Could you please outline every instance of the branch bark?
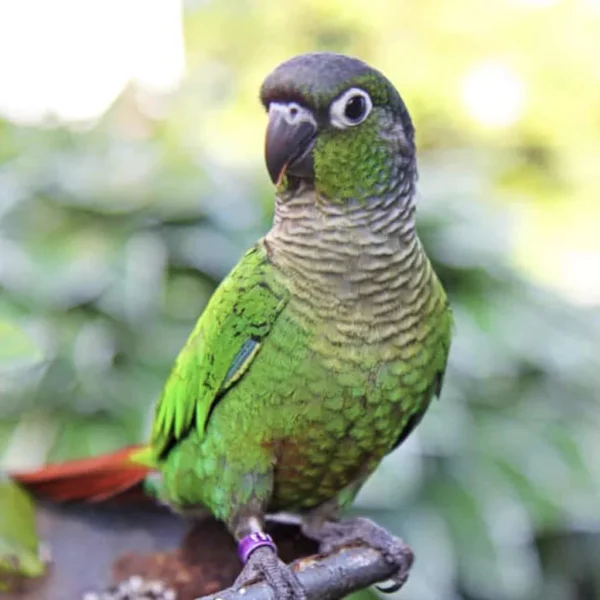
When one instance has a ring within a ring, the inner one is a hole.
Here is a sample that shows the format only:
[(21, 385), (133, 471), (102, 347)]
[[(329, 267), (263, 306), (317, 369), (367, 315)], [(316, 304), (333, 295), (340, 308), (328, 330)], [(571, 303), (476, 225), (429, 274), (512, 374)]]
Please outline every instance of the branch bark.
[[(393, 574), (394, 568), (375, 550), (365, 547), (348, 547), (326, 557), (311, 557), (297, 561), (292, 565), (300, 581), (307, 593), (308, 600), (338, 600), (353, 592), (366, 588), (376, 583), (383, 582)], [(270, 586), (265, 582), (260, 581), (244, 589), (243, 594), (232, 588), (201, 598), (197, 600), (268, 600), (277, 600)]]

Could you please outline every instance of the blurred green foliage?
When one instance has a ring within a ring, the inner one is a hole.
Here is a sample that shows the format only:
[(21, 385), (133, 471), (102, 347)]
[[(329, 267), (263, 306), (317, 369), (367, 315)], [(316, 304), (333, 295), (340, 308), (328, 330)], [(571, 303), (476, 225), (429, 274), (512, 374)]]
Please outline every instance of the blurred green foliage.
[[(406, 600), (587, 600), (600, 596), (598, 561), (600, 553), (600, 415), (598, 408), (600, 313), (595, 309), (573, 305), (555, 291), (540, 287), (514, 265), (524, 263), (550, 277), (553, 257), (543, 256), (541, 240), (561, 228), (560, 244), (578, 238), (598, 214), (598, 183), (585, 166), (600, 112), (591, 23), (573, 19), (566, 2), (538, 10), (517, 2), (398, 3), (320, 2), (305, 0), (291, 5), (240, 1), (194, 5), (185, 19), (190, 73), (181, 91), (168, 99), (129, 89), (95, 128), (30, 128), (0, 122), (0, 447), (5, 463), (14, 466), (95, 454), (144, 439), (155, 400), (173, 360), (218, 281), (270, 223), (272, 191), (260, 161), (264, 118), (255, 96), (262, 77), (280, 60), (294, 53), (315, 48), (348, 51), (374, 63), (397, 82), (416, 120), (420, 150), (419, 229), (449, 294), (458, 321), (443, 396), (404, 447), (387, 458), (358, 499), (355, 511), (369, 514), (408, 540), (418, 556), (409, 584), (398, 595)], [(526, 78), (530, 103), (524, 116), (509, 128), (491, 131), (473, 123), (459, 103), (458, 82), (470, 63), (499, 54), (508, 56)], [(510, 228), (516, 204), (528, 227)], [(562, 86), (580, 86), (588, 92), (567, 98)]]
[(18, 586), (22, 577), (29, 578), (41, 577), (45, 571), (45, 566), (40, 556), (39, 542), (35, 528), (35, 510), (33, 501), (25, 491), (6, 478), (1, 478), (0, 483), (0, 593), (7, 590)]

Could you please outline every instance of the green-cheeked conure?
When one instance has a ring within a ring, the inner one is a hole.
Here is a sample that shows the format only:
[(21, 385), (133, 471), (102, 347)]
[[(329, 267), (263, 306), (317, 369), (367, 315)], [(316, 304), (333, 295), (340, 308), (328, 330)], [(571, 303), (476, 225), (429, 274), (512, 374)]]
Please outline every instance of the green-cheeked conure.
[(264, 575), (278, 598), (299, 600), (305, 594), (293, 573), (278, 559), (276, 548), (263, 530), (266, 513), (284, 511), (299, 514), (304, 533), (320, 542), (324, 552), (356, 540), (376, 548), (397, 567), (396, 588), (403, 583), (412, 557), (404, 544), (367, 519), (339, 519), (383, 457), (404, 441), (421, 419), (433, 397), (440, 393), (452, 332), (452, 319), (446, 296), (415, 232), (416, 161), (413, 123), (400, 95), (384, 75), (357, 59), (331, 53), (311, 53), (292, 58), (276, 68), (263, 83), (259, 97), (268, 115), (265, 149), (266, 167), (275, 187), (275, 213), (272, 228), (242, 258), (216, 290), (175, 363), (156, 408), (149, 445), (92, 461), (98, 470), (80, 466), (30, 475), (29, 481), (65, 497), (105, 496), (116, 490), (127, 490), (152, 470), (161, 474), (157, 494), (177, 510), (192, 512), (203, 506), (224, 522), (238, 542), (244, 566), (236, 585)]

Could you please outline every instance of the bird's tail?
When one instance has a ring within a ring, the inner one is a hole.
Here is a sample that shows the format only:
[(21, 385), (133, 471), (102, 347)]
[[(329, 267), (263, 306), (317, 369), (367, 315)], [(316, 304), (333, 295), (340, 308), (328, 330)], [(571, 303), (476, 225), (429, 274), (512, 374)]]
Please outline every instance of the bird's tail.
[(11, 477), (35, 495), (56, 502), (67, 502), (72, 501), (97, 503), (109, 500), (122, 501), (139, 501), (150, 500), (145, 491), (144, 486), (145, 479), (155, 469), (137, 461), (146, 452), (143, 446), (132, 446), (107, 455), (91, 458), (69, 461), (63, 463), (48, 465), (34, 471), (11, 473)]

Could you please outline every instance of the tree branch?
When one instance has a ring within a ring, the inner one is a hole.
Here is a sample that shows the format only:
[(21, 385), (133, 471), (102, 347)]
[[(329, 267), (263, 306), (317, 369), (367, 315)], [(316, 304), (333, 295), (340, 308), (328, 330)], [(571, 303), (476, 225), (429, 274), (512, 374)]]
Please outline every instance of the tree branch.
[[(309, 600), (338, 600), (353, 592), (366, 588), (376, 583), (384, 581), (393, 574), (394, 568), (375, 550), (363, 546), (345, 548), (331, 555), (324, 557), (311, 557), (297, 561), (294, 565), (298, 578), (305, 589)], [(270, 586), (262, 581), (245, 588), (243, 595), (232, 588), (207, 596), (197, 600), (240, 600), (241, 596), (245, 600), (277, 600)]]

